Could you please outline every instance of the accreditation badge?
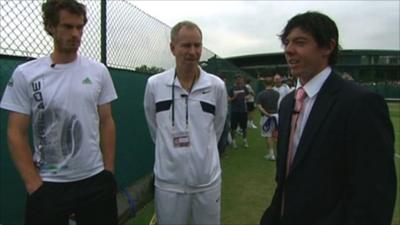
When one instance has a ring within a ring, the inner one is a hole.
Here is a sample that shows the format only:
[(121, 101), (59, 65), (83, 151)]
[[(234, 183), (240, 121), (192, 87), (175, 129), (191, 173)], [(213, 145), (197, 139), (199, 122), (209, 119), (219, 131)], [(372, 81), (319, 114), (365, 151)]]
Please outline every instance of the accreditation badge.
[(190, 145), (190, 137), (189, 132), (175, 132), (177, 133), (173, 133), (173, 144), (175, 148), (189, 147)]

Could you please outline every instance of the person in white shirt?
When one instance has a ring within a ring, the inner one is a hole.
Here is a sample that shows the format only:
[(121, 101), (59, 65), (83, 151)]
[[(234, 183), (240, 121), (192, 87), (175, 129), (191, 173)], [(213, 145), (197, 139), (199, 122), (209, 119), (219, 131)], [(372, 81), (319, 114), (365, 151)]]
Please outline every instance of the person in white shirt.
[(273, 78), (274, 80), (274, 85), (273, 89), (279, 92), (279, 97), (280, 95), (278, 102), (278, 109), (280, 104), (280, 103), (283, 98), (289, 93), (291, 92), (291, 89), (287, 84), (283, 83), (283, 79), (281, 75), (278, 73), (276, 73)]
[(248, 116), (247, 127), (250, 128), (256, 129), (257, 127), (254, 123), (255, 102), (255, 93), (250, 83), (252, 81), (248, 78), (246, 78), (246, 84), (245, 86), (248, 92), (248, 94), (246, 97), (247, 112)]
[(197, 25), (189, 21), (178, 22), (172, 29), (170, 48), (172, 53), (175, 57), (176, 67), (150, 77), (146, 86), (144, 98), (144, 108), (150, 134), (155, 144), (155, 162), (154, 166), (155, 182), (155, 205), (158, 224), (162, 225), (171, 224), (220, 224), (221, 172), (217, 143), (223, 131), (227, 112), (227, 94), (224, 82), (220, 78), (201, 69), (198, 64), (202, 53), (202, 32)]
[[(19, 65), (15, 70), (5, 90), (0, 107), (9, 111), (8, 126), (8, 137), (10, 153), (25, 185), (28, 195), (26, 203), (25, 224), (67, 224), (69, 215), (74, 214), (77, 224), (117, 224), (116, 183), (114, 176), (115, 140), (115, 127), (110, 104), (117, 96), (109, 72), (104, 65), (77, 54), (80, 45), (84, 27), (87, 21), (85, 5), (72, 0), (49, 0), (42, 5), (45, 30), (54, 39), (54, 50), (50, 55)], [(31, 120), (34, 152), (33, 156), (29, 143), (28, 129)]]

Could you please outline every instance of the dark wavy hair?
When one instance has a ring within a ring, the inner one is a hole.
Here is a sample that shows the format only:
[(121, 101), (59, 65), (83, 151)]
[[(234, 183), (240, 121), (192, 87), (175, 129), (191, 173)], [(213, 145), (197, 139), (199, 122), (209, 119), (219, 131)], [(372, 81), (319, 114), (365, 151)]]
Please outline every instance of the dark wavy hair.
[(66, 10), (71, 13), (79, 16), (83, 16), (85, 25), (87, 22), (86, 9), (85, 5), (84, 5), (80, 3), (75, 0), (47, 0), (46, 2), (42, 4), (43, 20), (45, 30), (48, 34), (52, 36), (52, 35), (49, 30), (48, 31), (49, 26), (57, 26), (59, 22), (60, 18), (59, 19), (60, 11), (62, 10)]
[(328, 64), (332, 66), (337, 62), (338, 55), (341, 48), (339, 42), (339, 34), (338, 29), (334, 21), (327, 16), (321, 13), (313, 11), (309, 11), (302, 14), (298, 14), (290, 19), (280, 35), (279, 36), (282, 43), (284, 43), (287, 37), (294, 28), (299, 28), (303, 31), (311, 34), (317, 43), (319, 47), (330, 47), (331, 40), (335, 40), (336, 44), (328, 60)]

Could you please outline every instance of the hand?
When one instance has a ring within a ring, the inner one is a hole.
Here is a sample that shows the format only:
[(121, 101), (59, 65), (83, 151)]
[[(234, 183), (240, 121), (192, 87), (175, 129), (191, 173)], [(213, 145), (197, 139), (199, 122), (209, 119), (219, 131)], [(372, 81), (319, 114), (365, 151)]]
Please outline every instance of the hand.
[(37, 190), (43, 185), (43, 181), (39, 178), (40, 179), (37, 179), (27, 184), (26, 185), (26, 189), (29, 194), (31, 194), (35, 192)]
[(112, 168), (107, 166), (105, 166), (104, 170), (105, 168), (105, 170), (111, 172), (114, 176), (115, 172), (113, 166)]

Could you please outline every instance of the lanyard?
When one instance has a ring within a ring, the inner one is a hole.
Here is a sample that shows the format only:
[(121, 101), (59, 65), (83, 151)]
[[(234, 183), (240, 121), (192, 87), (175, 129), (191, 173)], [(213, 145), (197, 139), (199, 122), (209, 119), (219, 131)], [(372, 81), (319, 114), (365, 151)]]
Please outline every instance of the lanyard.
[[(175, 125), (175, 89), (175, 82), (177, 75), (176, 69), (175, 72), (174, 77), (171, 89), (172, 93), (172, 127), (176, 126)], [(181, 97), (185, 97), (186, 109), (186, 116), (185, 114), (186, 120), (186, 124), (188, 127), (188, 116), (189, 118), (188, 111), (188, 98), (189, 96), (185, 94), (182, 94)], [(190, 94), (195, 82), (196, 78), (194, 75), (192, 83), (189, 90), (188, 89), (188, 94)]]

